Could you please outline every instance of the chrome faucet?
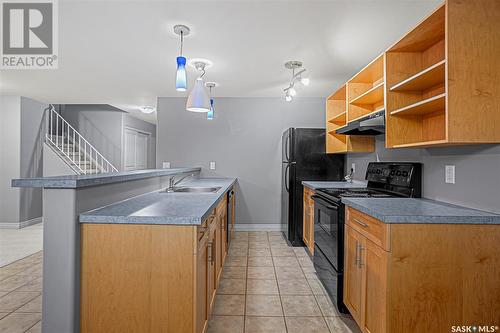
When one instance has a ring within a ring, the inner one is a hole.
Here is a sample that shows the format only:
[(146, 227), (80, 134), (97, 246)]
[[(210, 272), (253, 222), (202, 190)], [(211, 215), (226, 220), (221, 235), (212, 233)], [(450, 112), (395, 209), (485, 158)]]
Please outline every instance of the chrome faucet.
[(167, 189), (166, 188), (166, 192), (174, 192), (175, 186), (185, 179), (189, 177), (194, 176), (194, 173), (193, 173), (186, 175), (180, 178), (179, 180), (175, 181), (175, 176), (170, 177), (169, 180), (169, 185)]
[(344, 177), (344, 180), (351, 183), (353, 182), (353, 177), (354, 171), (352, 167), (350, 170), (350, 173)]

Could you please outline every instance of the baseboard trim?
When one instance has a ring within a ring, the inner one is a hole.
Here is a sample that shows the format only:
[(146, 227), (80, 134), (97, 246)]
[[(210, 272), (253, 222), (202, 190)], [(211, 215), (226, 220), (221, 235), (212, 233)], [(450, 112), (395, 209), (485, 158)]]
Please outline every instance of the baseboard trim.
[(19, 229), (27, 227), (36, 224), (40, 223), (43, 221), (43, 217), (38, 217), (36, 218), (19, 222), (0, 222), (0, 228), (5, 229)]
[(262, 224), (258, 223), (260, 224), (235, 224), (235, 231), (283, 231), (282, 225), (280, 224)]

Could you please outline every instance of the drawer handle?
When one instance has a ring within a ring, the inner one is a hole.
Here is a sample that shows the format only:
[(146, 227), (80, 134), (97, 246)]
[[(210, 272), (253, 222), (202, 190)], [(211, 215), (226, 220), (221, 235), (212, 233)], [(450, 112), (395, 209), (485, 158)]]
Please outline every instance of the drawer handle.
[(213, 242), (209, 242), (208, 245), (208, 250), (207, 248), (208, 256), (208, 261), (211, 263), (213, 263)]
[(361, 221), (355, 218), (353, 218), (354, 221), (363, 227), (369, 227), (369, 225), (364, 222)]

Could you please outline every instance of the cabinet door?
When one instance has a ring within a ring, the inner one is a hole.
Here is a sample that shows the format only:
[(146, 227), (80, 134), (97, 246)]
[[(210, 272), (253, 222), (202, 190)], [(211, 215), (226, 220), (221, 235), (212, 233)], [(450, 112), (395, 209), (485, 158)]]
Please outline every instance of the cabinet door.
[(208, 243), (205, 238), (204, 242), (202, 239), (203, 244), (198, 251), (197, 256), (197, 260), (196, 295), (196, 332), (200, 333), (204, 332), (207, 322), (208, 318), (209, 296), (208, 290), (209, 284), (208, 267), (209, 263), (208, 248)]
[(308, 198), (305, 193), (304, 195), (303, 210), (303, 240), (306, 246), (310, 248), (310, 210), (309, 205)]
[(227, 213), (227, 207), (226, 205), (226, 209), (224, 209), (222, 213), (221, 224), (221, 230), (222, 242), (221, 246), (222, 250), (221, 249), (222, 255), (222, 267), (224, 264), (227, 252), (227, 230), (228, 226)]
[(348, 308), (356, 322), (361, 326), (360, 322), (362, 313), (362, 279), (363, 271), (360, 265), (360, 260), (359, 253), (363, 243), (364, 237), (352, 228), (347, 225), (345, 227), (345, 251), (344, 270), (345, 268), (344, 277), (344, 303)]
[(222, 270), (222, 243), (221, 214), (219, 213), (216, 217), (216, 221), (214, 222), (218, 223), (215, 226), (216, 230), (215, 243), (215, 251), (216, 277), (217, 277), (216, 282), (216, 288), (218, 288), (218, 284), (221, 276)]
[(310, 254), (313, 255), (314, 253), (314, 204), (312, 200), (311, 200), (309, 208), (309, 246), (308, 246)]
[(233, 187), (232, 209), (231, 212), (231, 216), (227, 217), (230, 219), (231, 223), (231, 236), (232, 238), (234, 234), (235, 222), (235, 212), (236, 196), (236, 192)]
[[(213, 307), (213, 303), (215, 299), (217, 279), (217, 273), (215, 259), (215, 249), (216, 233), (214, 228), (212, 228), (210, 233), (208, 245), (207, 249), (208, 265), (208, 289), (209, 313)], [(216, 222), (211, 222), (214, 223)]]
[(386, 331), (386, 311), (387, 271), (388, 253), (383, 249), (366, 238), (360, 252), (361, 261), (360, 263), (363, 269), (363, 281), (362, 285), (363, 305), (363, 316), (362, 325), (365, 333), (381, 333)]

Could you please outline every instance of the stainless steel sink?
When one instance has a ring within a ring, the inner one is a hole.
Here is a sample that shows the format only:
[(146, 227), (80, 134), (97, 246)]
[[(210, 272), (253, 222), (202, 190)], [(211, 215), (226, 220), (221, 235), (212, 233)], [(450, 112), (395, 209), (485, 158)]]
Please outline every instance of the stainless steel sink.
[(169, 192), (175, 192), (194, 193), (214, 193), (221, 189), (221, 187), (192, 187), (184, 186), (182, 187), (175, 187), (169, 190), (166, 191)]

